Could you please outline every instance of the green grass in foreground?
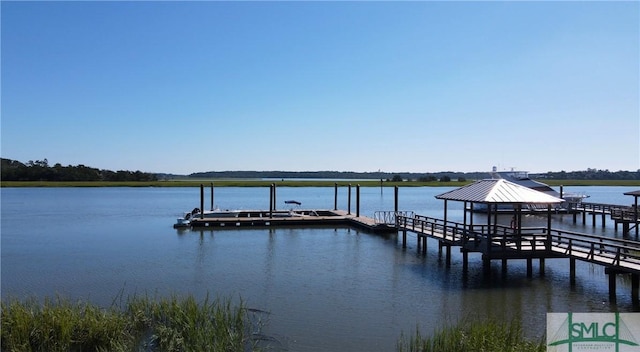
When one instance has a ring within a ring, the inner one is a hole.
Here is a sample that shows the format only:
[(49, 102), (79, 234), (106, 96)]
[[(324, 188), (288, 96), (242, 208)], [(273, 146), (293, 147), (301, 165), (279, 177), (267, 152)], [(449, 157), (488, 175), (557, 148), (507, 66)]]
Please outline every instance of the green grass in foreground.
[[(88, 303), (75, 303), (59, 298), (55, 300), (45, 299), (43, 303), (33, 300), (1, 302), (1, 350), (6, 352), (21, 351), (251, 351), (269, 350), (271, 346), (258, 345), (266, 337), (260, 333), (265, 324), (241, 303), (234, 307), (229, 300), (205, 300), (199, 304), (192, 296), (181, 298), (173, 297), (167, 299), (133, 298), (120, 307), (104, 309)], [(455, 351), (511, 351), (536, 352), (545, 350), (544, 342), (536, 343), (525, 340), (520, 325), (514, 322), (504, 323), (489, 320), (485, 321), (465, 322), (439, 330), (429, 337), (423, 337), (417, 328), (414, 336), (408, 337), (401, 335), (397, 343), (397, 352)]]
[(52, 300), (46, 299), (42, 305), (34, 300), (2, 302), (1, 309), (1, 351), (7, 351), (195, 351), (251, 351), (256, 349), (252, 338), (255, 327), (242, 303), (233, 308), (228, 300), (209, 300), (199, 303), (192, 297), (180, 298), (173, 297), (169, 299), (152, 300), (148, 298), (135, 298), (128, 300), (124, 309), (113, 308), (103, 309), (87, 303), (73, 303), (63, 299)]
[(469, 351), (480, 352), (485, 351), (489, 352), (498, 351), (541, 352), (547, 350), (544, 341), (536, 342), (529, 341), (524, 338), (521, 326), (516, 320), (509, 323), (496, 321), (491, 319), (480, 321), (464, 321), (456, 325), (442, 328), (429, 337), (423, 337), (417, 327), (415, 335), (409, 337), (402, 335), (397, 343), (397, 352), (423, 352), (458, 351), (462, 352)]

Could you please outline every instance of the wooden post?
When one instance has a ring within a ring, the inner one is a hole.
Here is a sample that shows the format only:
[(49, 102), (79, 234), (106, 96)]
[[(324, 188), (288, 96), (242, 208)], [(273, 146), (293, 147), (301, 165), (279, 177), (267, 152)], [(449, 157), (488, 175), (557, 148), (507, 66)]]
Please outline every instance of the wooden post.
[(638, 214), (638, 196), (634, 196), (635, 202), (634, 200), (633, 215), (633, 220), (636, 225), (636, 237), (638, 237)]
[[(450, 267), (451, 263), (451, 247), (450, 245), (446, 245), (446, 266), (449, 267)], [(425, 238), (426, 240), (426, 237)]]
[(547, 207), (547, 236), (545, 242), (545, 248), (548, 252), (549, 251), (551, 250), (552, 239), (551, 232), (552, 227), (551, 222), (551, 204), (548, 204)]
[(491, 211), (492, 205), (491, 203), (487, 203), (487, 253), (491, 253), (491, 243), (492, 239), (491, 238), (491, 234), (493, 230), (491, 227)]
[(215, 183), (211, 182), (211, 200), (210, 198), (211, 206), (211, 210), (214, 210), (214, 184)]
[[(609, 297), (610, 301), (615, 301), (616, 299), (616, 272), (613, 270), (609, 270)], [(605, 272), (607, 271), (606, 269)]]
[(517, 250), (520, 251), (522, 246), (522, 236), (521, 232), (522, 224), (522, 205), (523, 204), (519, 203), (516, 206), (516, 219), (514, 226), (516, 227), (515, 231), (514, 231), (517, 238)]
[(463, 273), (469, 272), (468, 271), (468, 251), (463, 249), (462, 248), (463, 264)]
[(602, 219), (602, 225), (601, 223), (602, 228), (605, 228), (606, 216), (605, 212), (604, 211), (603, 209), (602, 216), (601, 215)]
[(575, 286), (576, 280), (576, 259), (574, 258), (570, 258), (570, 284), (572, 287)]
[(356, 217), (359, 217), (360, 215), (360, 186), (358, 183), (356, 186)]
[(448, 207), (448, 200), (446, 199), (444, 199), (444, 224), (445, 228), (444, 229), (443, 228), (444, 232), (443, 236), (446, 238), (446, 232)]
[(640, 275), (638, 274), (631, 274), (631, 290), (632, 302), (638, 302), (639, 298), (639, 293)]
[(439, 257), (442, 257), (443, 242), (442, 241), (438, 241), (439, 245), (438, 252)]
[(423, 236), (422, 245), (422, 254), (425, 255), (426, 255), (427, 251), (427, 235)]
[(527, 273), (527, 277), (530, 278), (532, 277), (532, 258), (528, 258), (526, 259)]
[(502, 272), (505, 273), (507, 272), (507, 264), (508, 262), (506, 258), (503, 258), (502, 261)]
[(336, 183), (334, 183), (334, 210), (335, 210), (339, 209), (337, 207), (338, 189), (338, 184)]
[(348, 187), (348, 215), (352, 214), (351, 213), (351, 184), (349, 184)]
[(394, 189), (394, 212), (396, 212), (397, 213), (399, 209), (398, 206), (398, 186), (395, 186)]
[(273, 214), (273, 200), (274, 190), (274, 186), (273, 182), (270, 186), (270, 190), (269, 209), (269, 217), (272, 218)]
[(200, 210), (201, 210), (200, 214), (200, 218), (203, 219), (204, 219), (204, 187), (202, 183), (200, 186)]
[(273, 210), (276, 211), (277, 209), (277, 186), (274, 182), (273, 187)]
[(483, 273), (486, 275), (490, 274), (491, 268), (490, 263), (490, 259), (488, 256), (484, 256), (484, 254), (482, 259), (483, 263)]
[(539, 261), (540, 269), (539, 267), (540, 272), (540, 276), (545, 276), (545, 258), (540, 258), (540, 263)]
[(402, 236), (403, 240), (402, 245), (403, 243), (403, 248), (406, 248), (407, 238), (407, 233), (406, 229), (403, 229)]

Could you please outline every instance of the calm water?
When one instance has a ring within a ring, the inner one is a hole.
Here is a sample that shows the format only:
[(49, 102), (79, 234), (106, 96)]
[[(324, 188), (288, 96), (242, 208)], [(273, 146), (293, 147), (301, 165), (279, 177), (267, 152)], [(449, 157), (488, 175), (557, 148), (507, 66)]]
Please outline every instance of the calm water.
[[(607, 278), (602, 267), (578, 262), (576, 287), (569, 288), (568, 260), (547, 260), (545, 277), (539, 277), (536, 261), (533, 278), (527, 278), (525, 261), (511, 261), (505, 275), (498, 262), (493, 263), (490, 277), (483, 276), (480, 255), (470, 255), (470, 268), (466, 278), (461, 274), (462, 260), (455, 247), (450, 268), (437, 256), (437, 242), (429, 242), (426, 257), (417, 253), (414, 236), (409, 235), (409, 248), (403, 249), (396, 235), (380, 236), (345, 228), (299, 229), (238, 229), (207, 231), (175, 230), (171, 226), (181, 213), (199, 205), (199, 188), (1, 188), (1, 298), (60, 295), (91, 301), (107, 307), (119, 294), (159, 296), (190, 294), (200, 297), (210, 294), (244, 300), (249, 307), (269, 311), (267, 333), (276, 338), (282, 348), (291, 351), (392, 351), (401, 332), (412, 333), (418, 324), (426, 334), (447, 321), (453, 322), (463, 316), (525, 317), (523, 323), (530, 338), (543, 336), (547, 312), (578, 312), (639, 311), (630, 301), (630, 284), (623, 278), (619, 279), (617, 304), (608, 303)], [(399, 208), (429, 216), (443, 218), (443, 202), (433, 198), (451, 188), (399, 188)], [(222, 208), (269, 209), (269, 188), (216, 188), (214, 201)], [(333, 209), (333, 188), (310, 188), (278, 188), (278, 205), (291, 198), (301, 201), (304, 208)], [(363, 188), (361, 192), (361, 215), (372, 216), (376, 210), (394, 210), (393, 188)], [(589, 201), (616, 204), (631, 204), (633, 198), (622, 194), (637, 188), (625, 187), (565, 187), (565, 191), (590, 194)], [(617, 236), (610, 222), (605, 228), (572, 224), (571, 217), (555, 216), (553, 227)], [(461, 204), (450, 203), (449, 219), (462, 219)], [(347, 209), (347, 188), (340, 188), (337, 207)], [(540, 218), (528, 217), (525, 225), (541, 222)], [(355, 213), (355, 186), (351, 209)], [(204, 201), (209, 206), (209, 189)]]

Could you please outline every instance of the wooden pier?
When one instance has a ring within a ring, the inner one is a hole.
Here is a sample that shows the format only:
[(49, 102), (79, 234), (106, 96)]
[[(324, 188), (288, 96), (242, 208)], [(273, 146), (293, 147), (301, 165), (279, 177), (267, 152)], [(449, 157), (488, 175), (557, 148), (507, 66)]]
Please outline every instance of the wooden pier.
[(286, 211), (249, 210), (245, 211), (241, 211), (238, 217), (198, 218), (196, 214), (189, 226), (195, 228), (217, 228), (250, 227), (258, 228), (281, 227), (311, 227), (334, 226), (344, 226), (358, 228), (373, 233), (396, 233), (397, 230), (393, 224), (377, 222), (372, 218), (356, 215), (343, 210), (297, 210), (293, 213)]
[[(573, 223), (577, 223), (577, 217), (581, 213), (582, 225), (586, 224), (587, 215), (591, 217), (592, 226), (596, 227), (597, 218), (601, 218), (601, 225), (604, 229), (606, 225), (607, 218), (611, 219), (614, 223), (615, 229), (618, 230), (618, 226), (622, 225), (622, 231), (625, 236), (631, 234), (631, 230), (635, 229), (636, 238), (639, 234), (640, 214), (637, 203), (638, 196), (635, 196), (636, 201), (634, 205), (630, 206), (585, 202), (576, 204), (574, 208), (573, 217)], [(627, 194), (634, 194), (634, 192), (630, 192)]]
[(569, 259), (570, 283), (575, 284), (575, 265), (577, 260), (600, 265), (605, 268), (605, 273), (609, 275), (609, 298), (615, 301), (616, 289), (616, 274), (627, 274), (631, 276), (632, 286), (632, 299), (638, 302), (640, 275), (640, 242), (553, 229), (546, 227), (529, 227), (516, 229), (500, 225), (473, 225), (416, 215), (400, 215), (396, 215), (396, 226), (402, 233), (402, 244), (406, 246), (408, 230), (417, 234), (417, 248), (425, 254), (427, 237), (439, 240), (439, 251), (446, 250), (446, 263), (450, 266), (451, 254), (451, 247), (460, 247), (463, 259), (463, 271), (468, 270), (468, 253), (481, 253), (484, 266), (488, 269), (491, 260), (501, 260), (505, 271), (508, 260), (523, 259), (527, 261), (527, 275), (532, 276), (532, 259), (540, 259), (540, 271), (544, 274), (544, 259), (561, 258)]

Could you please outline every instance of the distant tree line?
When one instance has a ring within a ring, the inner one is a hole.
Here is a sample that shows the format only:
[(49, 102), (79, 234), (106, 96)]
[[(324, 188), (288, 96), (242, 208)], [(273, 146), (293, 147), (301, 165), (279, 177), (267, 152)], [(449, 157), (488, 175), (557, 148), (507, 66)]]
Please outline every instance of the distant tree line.
[(25, 164), (18, 161), (2, 158), (1, 161), (1, 179), (4, 181), (157, 181), (157, 176), (152, 173), (146, 173), (138, 171), (118, 171), (102, 170), (81, 165), (73, 166), (62, 166), (59, 162), (50, 167), (47, 158), (43, 160), (29, 161)]
[(562, 180), (566, 179), (571, 180), (640, 180), (640, 170), (632, 171), (620, 171), (612, 172), (608, 170), (600, 170), (588, 168), (586, 171), (574, 171), (568, 172), (564, 171), (556, 172), (550, 172), (539, 174), (531, 174), (531, 178), (550, 179), (555, 179)]
[[(327, 179), (370, 179), (400, 181), (419, 181), (424, 182), (456, 180), (460, 181), (486, 179), (491, 177), (490, 172), (457, 172), (447, 171), (432, 173), (422, 173), (400, 172), (393, 173), (380, 171), (376, 172), (350, 172), (328, 171), (305, 171), (301, 172), (289, 171), (212, 171), (206, 172), (193, 173), (187, 176), (167, 175), (159, 175), (160, 178), (223, 178), (288, 179), (295, 178), (304, 179), (308, 178)], [(583, 180), (640, 180), (640, 170), (632, 171), (619, 171), (613, 172), (606, 170), (587, 169), (586, 171), (566, 171), (529, 174), (532, 179), (560, 179)]]
[[(377, 171), (378, 172), (322, 171), (303, 171), (299, 172), (295, 171), (211, 171), (205, 172), (193, 173), (182, 178), (233, 178), (256, 179), (355, 179), (396, 181), (432, 181), (458, 179), (479, 179), (489, 177), (488, 173), (471, 173), (449, 172), (427, 173), (419, 173), (403, 172), (397, 173)], [(178, 175), (159, 175), (159, 178), (179, 178)]]

